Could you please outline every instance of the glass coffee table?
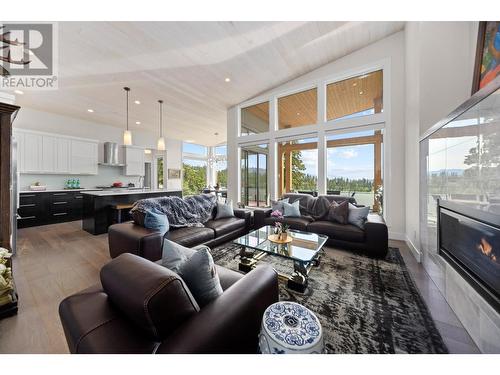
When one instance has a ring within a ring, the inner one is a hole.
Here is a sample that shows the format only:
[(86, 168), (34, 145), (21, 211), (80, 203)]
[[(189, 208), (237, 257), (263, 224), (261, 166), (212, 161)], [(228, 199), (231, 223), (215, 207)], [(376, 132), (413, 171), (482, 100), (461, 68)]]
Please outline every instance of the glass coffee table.
[(239, 254), (240, 258), (239, 267), (239, 271), (248, 272), (253, 269), (259, 260), (268, 255), (285, 258), (293, 261), (294, 271), (292, 275), (286, 275), (280, 274), (280, 277), (288, 279), (287, 284), (289, 288), (303, 293), (307, 287), (309, 272), (312, 266), (319, 264), (322, 249), (328, 238), (329, 237), (323, 235), (295, 230), (289, 230), (287, 235), (292, 237), (291, 243), (281, 244), (269, 240), (268, 236), (274, 233), (274, 226), (264, 226), (245, 235), (234, 240), (233, 243), (240, 245), (241, 249)]

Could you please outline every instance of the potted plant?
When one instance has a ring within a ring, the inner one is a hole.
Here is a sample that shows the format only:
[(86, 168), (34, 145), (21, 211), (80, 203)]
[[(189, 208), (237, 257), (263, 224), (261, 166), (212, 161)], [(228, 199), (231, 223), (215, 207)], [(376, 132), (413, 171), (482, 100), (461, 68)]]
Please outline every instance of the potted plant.
[[(281, 221), (276, 221), (275, 223), (274, 234), (277, 235), (277, 239), (280, 241), (286, 241), (288, 236), (288, 231), (290, 227), (288, 224), (280, 222)], [(283, 215), (282, 214), (279, 210), (276, 210), (271, 213), (271, 217), (278, 219), (283, 219)]]

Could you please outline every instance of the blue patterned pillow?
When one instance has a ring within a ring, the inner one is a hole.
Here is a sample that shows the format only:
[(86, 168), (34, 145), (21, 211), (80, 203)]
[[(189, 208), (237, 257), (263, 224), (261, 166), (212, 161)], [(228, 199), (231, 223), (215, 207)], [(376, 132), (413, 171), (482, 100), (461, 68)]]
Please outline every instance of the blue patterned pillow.
[(299, 217), (301, 216), (300, 209), (300, 202), (301, 201), (297, 200), (291, 204), (287, 203), (283, 203), (284, 209), (283, 217)]
[(217, 213), (215, 219), (216, 220), (224, 218), (233, 217), (234, 217), (234, 214), (233, 205), (232, 201), (227, 202), (226, 204), (218, 202), (217, 205)]
[(169, 231), (169, 222), (167, 217), (164, 213), (154, 208), (153, 209), (146, 211), (144, 218), (144, 227), (152, 230), (159, 231), (163, 235)]
[(277, 201), (271, 200), (272, 211), (276, 211), (277, 210), (281, 212), (282, 214), (284, 211), (284, 203), (289, 203), (289, 198), (285, 198)]
[(370, 207), (369, 206), (365, 207), (357, 207), (349, 203), (348, 223), (352, 224), (362, 229), (364, 229), (364, 225), (367, 219)]
[(195, 252), (187, 261), (180, 265), (178, 273), (186, 284), (201, 308), (224, 293), (221, 286), (219, 277), (212, 257), (208, 249), (209, 248), (202, 248)]

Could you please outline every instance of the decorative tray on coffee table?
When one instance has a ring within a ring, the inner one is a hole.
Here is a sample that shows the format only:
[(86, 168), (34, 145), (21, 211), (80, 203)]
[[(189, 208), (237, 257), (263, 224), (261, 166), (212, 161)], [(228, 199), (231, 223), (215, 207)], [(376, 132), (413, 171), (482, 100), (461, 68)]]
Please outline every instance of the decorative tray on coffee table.
[(279, 239), (279, 235), (277, 234), (272, 234), (268, 236), (268, 240), (274, 243), (283, 244), (289, 243), (293, 241), (293, 239), (291, 235), (289, 234), (288, 233), (285, 239)]

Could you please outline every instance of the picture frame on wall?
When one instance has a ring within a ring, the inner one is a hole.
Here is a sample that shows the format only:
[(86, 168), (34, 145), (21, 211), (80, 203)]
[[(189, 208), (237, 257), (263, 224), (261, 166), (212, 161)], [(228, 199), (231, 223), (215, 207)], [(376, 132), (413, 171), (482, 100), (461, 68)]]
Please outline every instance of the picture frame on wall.
[(181, 169), (168, 169), (168, 179), (181, 179)]
[(479, 23), (475, 62), (473, 78), (472, 95), (479, 90), (494, 80), (500, 73), (500, 21), (481, 21)]

